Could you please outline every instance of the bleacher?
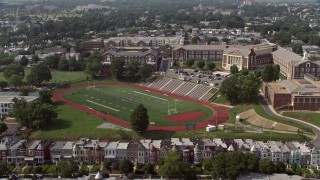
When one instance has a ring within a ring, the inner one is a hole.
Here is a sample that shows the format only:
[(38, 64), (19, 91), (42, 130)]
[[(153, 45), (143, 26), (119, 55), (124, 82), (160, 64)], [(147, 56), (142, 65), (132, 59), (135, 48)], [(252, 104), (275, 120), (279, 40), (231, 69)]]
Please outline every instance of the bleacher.
[(190, 97), (191, 97), (195, 99), (199, 99), (204, 95), (209, 92), (212, 88), (213, 87), (205, 86), (200, 84), (190, 92), (188, 92), (190, 93), (186, 95)]
[(148, 82), (143, 84), (143, 86), (168, 92), (180, 95), (187, 96), (191, 98), (197, 99), (199, 100), (208, 101), (213, 95), (213, 94), (209, 92), (211, 91), (212, 87), (206, 86), (201, 84), (197, 84), (189, 82), (182, 81), (177, 79), (173, 79), (165, 77), (161, 77), (152, 82)]
[(161, 90), (163, 90), (168, 92), (172, 92), (179, 86), (183, 83), (183, 81), (174, 79), (173, 78), (170, 82), (160, 89)]

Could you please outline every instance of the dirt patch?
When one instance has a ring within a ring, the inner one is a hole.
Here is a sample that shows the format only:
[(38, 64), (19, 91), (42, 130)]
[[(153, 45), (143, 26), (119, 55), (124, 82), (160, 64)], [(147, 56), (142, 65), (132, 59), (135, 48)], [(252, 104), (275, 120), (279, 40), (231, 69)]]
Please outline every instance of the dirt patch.
[(187, 112), (180, 114), (168, 117), (166, 119), (172, 122), (179, 123), (183, 123), (189, 121), (195, 121), (204, 116), (206, 115), (200, 112), (194, 111), (190, 111), (188, 112)]
[(262, 117), (256, 113), (254, 109), (250, 109), (250, 110), (243, 112), (239, 114), (241, 119), (243, 119), (252, 124), (256, 126), (258, 126), (264, 128), (277, 130), (284, 131), (298, 132), (298, 128), (288, 125), (272, 121), (263, 117)]

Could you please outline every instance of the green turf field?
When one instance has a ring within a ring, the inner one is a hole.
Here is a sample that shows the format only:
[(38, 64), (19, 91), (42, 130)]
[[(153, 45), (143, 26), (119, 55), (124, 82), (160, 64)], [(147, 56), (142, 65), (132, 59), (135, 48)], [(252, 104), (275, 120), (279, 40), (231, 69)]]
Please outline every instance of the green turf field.
[[(130, 115), (135, 107), (141, 102), (148, 110), (149, 117), (151, 125), (164, 126), (181, 125), (188, 124), (192, 121), (187, 122), (179, 123), (172, 122), (166, 119), (168, 116), (175, 115), (174, 109), (176, 109), (178, 114), (191, 111), (198, 111), (206, 115), (201, 117), (197, 120), (191, 123), (195, 123), (203, 121), (208, 119), (213, 113), (210, 109), (198, 104), (187, 101), (175, 99), (172, 97), (146, 91), (132, 87), (124, 86), (98, 86), (94, 87), (84, 87), (75, 89), (68, 92), (62, 96), (67, 99), (77, 103), (91, 108), (96, 110), (100, 112), (106, 113), (118, 118), (126, 121), (130, 121)], [(168, 114), (168, 109), (170, 110), (170, 114)]]
[(320, 113), (316, 112), (292, 112), (286, 111), (288, 112), (283, 112), (283, 115), (286, 116), (298, 119), (303, 121), (308, 122), (317, 126), (320, 127), (320, 120), (319, 122), (320, 117)]

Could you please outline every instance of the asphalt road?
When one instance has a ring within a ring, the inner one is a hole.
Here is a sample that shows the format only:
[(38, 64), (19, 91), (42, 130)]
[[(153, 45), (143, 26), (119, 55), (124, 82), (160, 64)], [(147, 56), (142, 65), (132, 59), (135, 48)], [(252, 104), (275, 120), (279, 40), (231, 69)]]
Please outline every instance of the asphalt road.
[(280, 115), (274, 110), (272, 108), (265, 98), (261, 95), (259, 95), (258, 98), (258, 100), (261, 105), (266, 113), (271, 116), (277, 118), (284, 120), (284, 121), (293, 122), (297, 124), (301, 125), (312, 130), (316, 135), (316, 137), (311, 141), (314, 145), (316, 148), (320, 148), (320, 128), (312, 124), (296, 119), (287, 117)]

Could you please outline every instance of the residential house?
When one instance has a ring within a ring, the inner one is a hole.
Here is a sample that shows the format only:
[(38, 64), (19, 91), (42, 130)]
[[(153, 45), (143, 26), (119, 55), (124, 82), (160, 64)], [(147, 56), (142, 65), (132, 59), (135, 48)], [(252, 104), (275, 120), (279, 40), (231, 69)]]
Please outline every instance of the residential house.
[(27, 141), (25, 140), (20, 140), (9, 148), (8, 153), (7, 159), (7, 163), (22, 164), (24, 164), (25, 160), (26, 145)]
[(134, 163), (138, 163), (138, 148), (140, 144), (140, 143), (135, 142), (131, 142), (128, 144), (127, 153), (127, 157), (130, 161)]
[(127, 159), (127, 150), (129, 143), (123, 143), (125, 142), (121, 143), (123, 142), (119, 143), (118, 144), (116, 148), (116, 160), (119, 160), (120, 161), (124, 159)]
[(62, 148), (65, 146), (66, 142), (64, 141), (58, 141), (54, 143), (53, 144), (51, 148), (50, 147), (50, 151), (51, 159), (52, 163), (57, 163), (61, 161), (62, 159)]
[(8, 151), (12, 145), (14, 145), (18, 141), (16, 137), (14, 136), (9, 136), (4, 138), (3, 138), (0, 143), (0, 160), (2, 160), (6, 161), (8, 155)]
[(105, 159), (107, 159), (111, 161), (112, 162), (114, 162), (116, 159), (117, 147), (119, 143), (120, 142), (110, 142), (105, 148)]

